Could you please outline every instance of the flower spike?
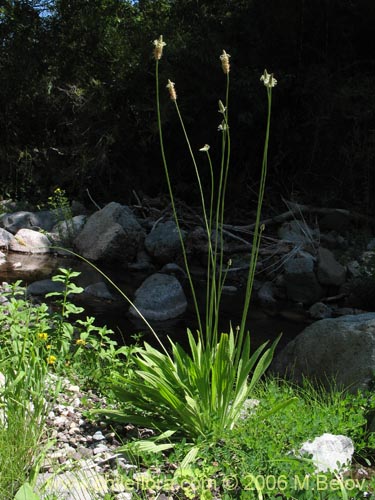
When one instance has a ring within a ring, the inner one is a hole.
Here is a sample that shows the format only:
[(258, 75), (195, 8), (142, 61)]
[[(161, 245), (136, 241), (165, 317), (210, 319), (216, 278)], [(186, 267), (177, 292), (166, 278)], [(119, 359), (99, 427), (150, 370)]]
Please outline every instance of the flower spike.
[(160, 35), (159, 39), (154, 40), (153, 45), (154, 43), (155, 48), (154, 49), (154, 56), (155, 60), (160, 60), (163, 54), (163, 49), (166, 44), (163, 40), (163, 35)]
[(168, 79), (168, 83), (166, 87), (169, 91), (170, 96), (171, 100), (176, 101), (177, 99), (177, 95), (175, 89), (175, 83)]
[(229, 54), (228, 55), (224, 49), (220, 58), (222, 65), (222, 67), (224, 74), (228, 74), (230, 70), (230, 65), (229, 58), (231, 57)]
[(276, 86), (277, 84), (277, 80), (274, 78), (273, 73), (269, 74), (266, 69), (265, 69), (263, 74), (260, 79), (261, 82), (262, 80), (264, 84), (267, 88), (271, 88)]

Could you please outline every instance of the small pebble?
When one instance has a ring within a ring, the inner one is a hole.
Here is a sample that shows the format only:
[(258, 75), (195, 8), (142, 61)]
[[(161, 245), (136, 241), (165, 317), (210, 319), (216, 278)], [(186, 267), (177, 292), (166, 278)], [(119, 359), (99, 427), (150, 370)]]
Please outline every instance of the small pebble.
[(103, 435), (101, 431), (97, 431), (92, 437), (94, 441), (98, 441), (105, 440), (105, 436)]

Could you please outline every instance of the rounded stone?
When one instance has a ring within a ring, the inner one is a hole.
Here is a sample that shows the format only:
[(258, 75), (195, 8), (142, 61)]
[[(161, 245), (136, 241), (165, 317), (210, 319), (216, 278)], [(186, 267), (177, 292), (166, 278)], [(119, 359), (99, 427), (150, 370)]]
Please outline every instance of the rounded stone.
[(184, 313), (187, 307), (187, 301), (182, 287), (177, 279), (173, 276), (159, 273), (155, 273), (145, 280), (135, 293), (134, 303), (135, 307), (132, 306), (129, 311), (132, 316), (139, 317), (140, 314), (148, 320), (160, 321), (164, 321), (168, 319), (174, 318)]

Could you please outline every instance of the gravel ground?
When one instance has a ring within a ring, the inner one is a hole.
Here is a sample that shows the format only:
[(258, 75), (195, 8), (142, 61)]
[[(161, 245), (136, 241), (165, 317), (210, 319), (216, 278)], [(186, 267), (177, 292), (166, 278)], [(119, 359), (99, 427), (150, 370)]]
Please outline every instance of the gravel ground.
[(107, 423), (100, 421), (94, 423), (86, 418), (83, 414), (90, 408), (107, 406), (105, 398), (100, 397), (91, 390), (83, 392), (80, 387), (67, 380), (63, 380), (62, 390), (47, 416), (45, 424), (51, 444), (46, 453), (37, 482), (38, 488), (42, 498), (49, 500), (53, 493), (58, 500), (94, 500), (103, 498), (107, 493), (111, 499), (122, 500), (130, 500), (132, 493), (120, 482), (119, 469), (126, 469), (131, 476), (135, 471), (136, 467), (128, 462), (124, 455), (117, 451), (121, 443), (118, 437), (118, 431), (123, 437), (138, 432), (131, 426), (123, 426), (114, 431)]

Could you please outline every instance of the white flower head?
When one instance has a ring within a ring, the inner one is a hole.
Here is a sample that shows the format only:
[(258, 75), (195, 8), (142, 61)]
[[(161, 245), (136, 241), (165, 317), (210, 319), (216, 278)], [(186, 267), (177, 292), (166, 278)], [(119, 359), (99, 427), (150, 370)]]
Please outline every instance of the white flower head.
[(206, 144), (201, 148), (198, 150), (201, 152), (208, 152), (210, 148), (211, 147), (207, 144)]
[(171, 100), (175, 101), (177, 100), (177, 96), (175, 88), (175, 83), (168, 79), (168, 83), (166, 87), (168, 89), (170, 97)]
[(155, 48), (154, 49), (154, 54), (155, 60), (160, 60), (161, 58), (163, 53), (163, 49), (166, 44), (163, 40), (163, 35), (160, 35), (159, 39), (154, 40), (153, 45), (154, 43)]
[(222, 53), (220, 56), (223, 72), (226, 74), (228, 74), (230, 70), (230, 65), (229, 58), (231, 57), (230, 54), (226, 53), (226, 52), (224, 49)]
[(265, 69), (263, 74), (260, 79), (261, 82), (262, 80), (264, 84), (267, 88), (271, 88), (276, 86), (277, 85), (277, 81), (274, 77), (272, 73), (270, 74), (268, 73), (266, 69)]

